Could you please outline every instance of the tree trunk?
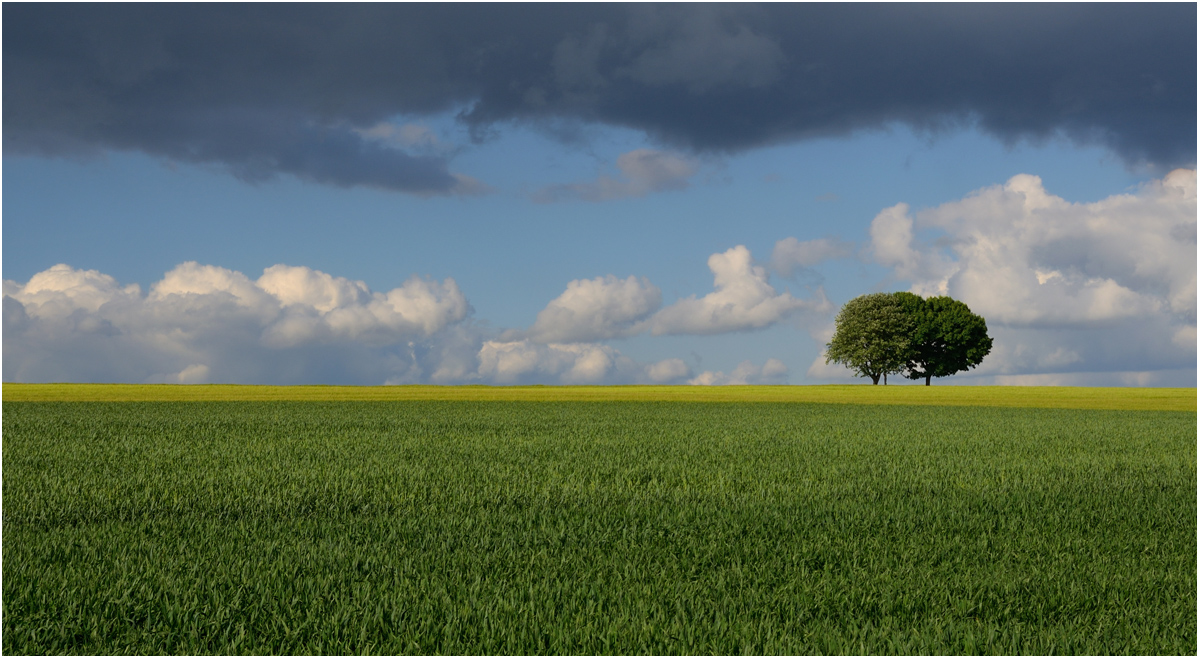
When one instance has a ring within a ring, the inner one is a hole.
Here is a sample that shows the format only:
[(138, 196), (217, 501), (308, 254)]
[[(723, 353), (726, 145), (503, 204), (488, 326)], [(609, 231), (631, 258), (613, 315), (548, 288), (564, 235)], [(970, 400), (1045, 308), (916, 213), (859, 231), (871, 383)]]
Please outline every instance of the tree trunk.
[(931, 374), (927, 373), (926, 376), (926, 386), (930, 386), (931, 376)]
[(886, 387), (887, 384), (887, 375), (886, 371), (883, 375), (883, 382)]
[(879, 383), (880, 376), (877, 374), (872, 374), (870, 376), (874, 385), (878, 385)]

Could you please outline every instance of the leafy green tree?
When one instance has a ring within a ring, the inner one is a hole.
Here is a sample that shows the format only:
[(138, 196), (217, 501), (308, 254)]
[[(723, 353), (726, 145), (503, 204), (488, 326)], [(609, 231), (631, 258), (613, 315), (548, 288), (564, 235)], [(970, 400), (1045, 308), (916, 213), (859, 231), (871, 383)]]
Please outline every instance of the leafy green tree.
[(837, 316), (835, 333), (826, 347), (826, 363), (840, 363), (854, 371), (856, 375), (870, 377), (874, 385), (889, 373), (900, 373), (907, 366), (909, 354), (909, 339), (914, 322), (895, 294), (875, 293), (860, 296), (848, 301)]
[(905, 377), (915, 380), (925, 378), (925, 384), (930, 386), (931, 378), (947, 376), (976, 367), (990, 351), (993, 339), (987, 335), (986, 320), (973, 313), (966, 304), (945, 296), (932, 297), (925, 299), (911, 293), (901, 292), (894, 295), (912, 321), (908, 358), (905, 367)]

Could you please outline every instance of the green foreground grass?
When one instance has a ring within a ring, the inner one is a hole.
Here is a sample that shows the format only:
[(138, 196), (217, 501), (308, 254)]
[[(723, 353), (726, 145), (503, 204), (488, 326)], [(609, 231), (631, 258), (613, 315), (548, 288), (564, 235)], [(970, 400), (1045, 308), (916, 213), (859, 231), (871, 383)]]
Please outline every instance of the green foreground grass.
[(529, 402), (512, 401), (12, 403), (6, 384), (3, 417), (3, 653), (8, 654), (543, 654), (814, 654), (1195, 654), (1196, 650), (1196, 415), (1186, 412), (773, 403)]
[(626, 386), (437, 386), (425, 385), (381, 386), (336, 386), (68, 384), (3, 383), (3, 401), (128, 401), (400, 401), (427, 400), (564, 402), (568, 401), (751, 402), (1018, 407), (1081, 409), (1197, 411), (1197, 388), (1088, 388), (1084, 387), (924, 386), (825, 385), (813, 386), (725, 386), (717, 387), (636, 385)]

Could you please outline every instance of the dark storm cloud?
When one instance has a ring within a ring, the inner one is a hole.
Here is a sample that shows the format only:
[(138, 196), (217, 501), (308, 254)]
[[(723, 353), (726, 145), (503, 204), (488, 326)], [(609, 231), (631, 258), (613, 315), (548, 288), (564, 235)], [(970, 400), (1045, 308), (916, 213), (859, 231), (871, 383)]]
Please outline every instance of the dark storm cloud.
[(664, 145), (699, 151), (737, 151), (790, 140), (839, 135), (896, 121), (931, 130), (971, 121), (1006, 142), (1064, 134), (1080, 143), (1103, 143), (1129, 162), (1147, 161), (1164, 166), (1194, 163), (1196, 138), (1196, 9), (1194, 4), (778, 5), (479, 5), (457, 4), (283, 5), (3, 4), (3, 120), (5, 153), (72, 154), (108, 149), (136, 150), (180, 161), (220, 163), (250, 181), (285, 173), (336, 186), (362, 185), (420, 193), (450, 193), (464, 188), (443, 158), (414, 155), (364, 138), (356, 131), (398, 115), (421, 115), (465, 107), (459, 118), (481, 139), (507, 122), (524, 121), (547, 126), (600, 123), (642, 130)]

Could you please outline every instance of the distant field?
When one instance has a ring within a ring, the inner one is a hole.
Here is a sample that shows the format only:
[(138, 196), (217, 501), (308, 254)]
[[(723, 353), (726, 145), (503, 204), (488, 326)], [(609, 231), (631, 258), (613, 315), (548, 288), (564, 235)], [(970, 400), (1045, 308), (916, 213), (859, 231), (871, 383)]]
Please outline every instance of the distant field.
[(4, 383), (3, 402), (20, 401), (362, 401), (447, 400), (482, 401), (592, 401), (775, 402), (892, 405), (933, 405), (1083, 409), (1196, 411), (1197, 390), (1193, 388), (1147, 388), (900, 386), (843, 385), (801, 386), (553, 386), (371, 386), (151, 385), (102, 384), (36, 384)]
[[(284, 392), (278, 389), (168, 387), (139, 389), (3, 386), (3, 653), (11, 654), (1196, 654), (1196, 413), (1184, 412), (941, 406), (738, 402), (550, 402), (477, 400), (141, 402), (18, 402), (14, 392)], [(611, 391), (740, 396), (822, 391), (846, 403), (867, 396), (967, 396), (955, 387), (779, 388), (549, 389), (550, 394)], [(298, 389), (288, 391), (436, 393), (434, 388)], [(498, 395), (534, 395), (539, 388), (477, 390)], [(972, 393), (994, 401), (1008, 390), (978, 389)], [(1118, 390), (1128, 402), (1148, 390)]]

